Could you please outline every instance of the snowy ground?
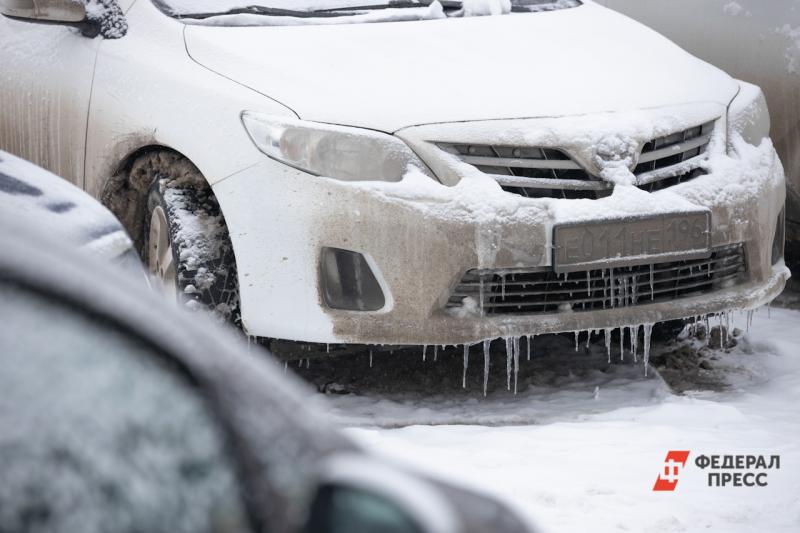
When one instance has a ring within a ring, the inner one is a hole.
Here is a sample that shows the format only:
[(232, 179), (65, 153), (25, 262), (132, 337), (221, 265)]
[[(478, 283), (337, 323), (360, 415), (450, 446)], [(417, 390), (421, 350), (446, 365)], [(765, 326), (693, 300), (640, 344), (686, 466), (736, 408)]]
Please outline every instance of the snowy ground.
[[(659, 370), (644, 377), (642, 365), (633, 363), (629, 351), (620, 363), (618, 342), (614, 348), (612, 365), (608, 364), (602, 340), (574, 353), (574, 341), (566, 336), (537, 338), (530, 363), (525, 360), (524, 342), (518, 395), (506, 391), (506, 362), (500, 342), (494, 347), (488, 397), (482, 395), (483, 367), (481, 353), (472, 352), (465, 390), (461, 389), (462, 355), (460, 351), (440, 352), (435, 363), (430, 350), (424, 363), (420, 352), (375, 355), (372, 369), (367, 354), (346, 365), (315, 361), (299, 372), (325, 389), (345, 392), (329, 395), (331, 414), (368, 448), (448, 479), (455, 480), (508, 501), (547, 532), (586, 531), (649, 531), (658, 532), (716, 530), (728, 532), (800, 532), (800, 312), (774, 308), (757, 313), (751, 330), (736, 337), (736, 347), (712, 350), (697, 338), (654, 345), (652, 362)], [(781, 455), (781, 469), (769, 471), (767, 487), (708, 487), (706, 475), (692, 461), (701, 454)], [(691, 450), (688, 467), (682, 472), (676, 493), (651, 491), (668, 449)], [(736, 326), (745, 327), (745, 314), (735, 316)]]

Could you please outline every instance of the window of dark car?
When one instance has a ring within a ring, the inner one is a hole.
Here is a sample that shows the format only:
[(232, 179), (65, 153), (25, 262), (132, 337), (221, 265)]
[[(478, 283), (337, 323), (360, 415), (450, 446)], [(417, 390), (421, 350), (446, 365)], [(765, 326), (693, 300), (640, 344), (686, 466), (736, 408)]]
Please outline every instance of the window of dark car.
[(192, 383), (153, 355), (155, 349), (110, 324), (27, 289), (0, 281), (0, 461), (0, 531), (86, 533), (113, 531), (160, 533), (237, 532), (249, 530), (231, 455), (227, 452), (224, 436)]
[(338, 485), (328, 485), (321, 487), (315, 500), (310, 521), (307, 525), (304, 533), (423, 533), (422, 529), (408, 513), (391, 500), (373, 492), (353, 487)]

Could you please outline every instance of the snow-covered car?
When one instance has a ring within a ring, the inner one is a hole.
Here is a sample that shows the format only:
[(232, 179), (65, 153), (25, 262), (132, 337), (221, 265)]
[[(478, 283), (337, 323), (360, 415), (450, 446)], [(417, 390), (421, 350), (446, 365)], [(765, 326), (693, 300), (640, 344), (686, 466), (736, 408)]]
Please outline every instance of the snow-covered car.
[(57, 531), (64, 533), (115, 531), (180, 532), (432, 533), (527, 532), (530, 527), (504, 504), (372, 456), (326, 423), (310, 405), (312, 395), (276, 361), (248, 350), (245, 344), (198, 316), (182, 313), (110, 266), (5, 218), (0, 211), (0, 222), (15, 231), (0, 233), (0, 389), (0, 480), (0, 530), (20, 532)]
[[(8, 153), (0, 151), (0, 212), (6, 220), (14, 220), (16, 224), (29, 227), (43, 227), (62, 242), (70, 243), (77, 248), (117, 265), (135, 275), (142, 281), (147, 279), (138, 254), (124, 227), (109, 210), (85, 192), (55, 175)], [(0, 231), (9, 231), (6, 227), (0, 226)]]
[[(121, 0), (110, 39), (84, 37), (88, 32), (11, 16), (0, 19), (0, 146), (55, 170), (99, 198), (124, 222), (157, 274), (192, 304), (241, 315), (242, 326), (250, 336), (318, 342), (404, 345), (473, 344), (486, 340), (555, 332), (648, 328), (656, 322), (761, 306), (780, 293), (789, 275), (783, 261), (784, 172), (770, 140), (768, 110), (761, 90), (697, 59), (645, 26), (588, 0), (502, 0), (375, 2), (352, 0)], [(109, 2), (91, 1), (87, 12), (100, 21)], [(47, 0), (3, 0), (6, 12), (17, 3), (49, 4)]]

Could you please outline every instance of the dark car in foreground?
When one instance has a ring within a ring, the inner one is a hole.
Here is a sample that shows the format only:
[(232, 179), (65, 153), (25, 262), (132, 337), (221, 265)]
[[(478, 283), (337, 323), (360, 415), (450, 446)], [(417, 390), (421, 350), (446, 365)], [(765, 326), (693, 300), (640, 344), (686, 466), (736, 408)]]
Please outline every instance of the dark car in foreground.
[(84, 191), (62, 178), (12, 154), (0, 150), (0, 211), (6, 219), (15, 221), (17, 225), (45, 228), (52, 238), (122, 267), (142, 278), (145, 272), (131, 239), (118, 219), (104, 206)]
[(49, 532), (237, 532), (241, 531), (375, 533), (525, 532), (530, 529), (503, 504), (372, 457), (327, 423), (309, 407), (311, 393), (260, 349), (248, 350), (241, 341), (195, 315), (184, 315), (106, 264), (92, 260), (0, 215), (0, 349), (0, 531)]

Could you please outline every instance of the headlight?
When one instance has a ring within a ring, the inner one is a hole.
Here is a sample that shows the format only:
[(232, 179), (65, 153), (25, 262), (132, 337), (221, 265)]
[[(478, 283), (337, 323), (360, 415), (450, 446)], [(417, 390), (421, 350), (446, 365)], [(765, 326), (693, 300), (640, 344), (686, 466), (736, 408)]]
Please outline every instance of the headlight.
[(433, 177), (426, 166), (410, 149), (404, 142), (394, 136), (370, 130), (311, 122), (244, 111), (241, 118), (245, 127), (256, 146), (266, 155), (278, 161), (312, 174), (347, 181), (377, 180), (382, 181), (400, 181), (411, 167)]
[(728, 110), (728, 152), (733, 151), (732, 141), (738, 136), (748, 143), (753, 145), (758, 146), (764, 138), (769, 137), (770, 119), (765, 97), (760, 87), (744, 82), (739, 81), (741, 90), (731, 103)]

